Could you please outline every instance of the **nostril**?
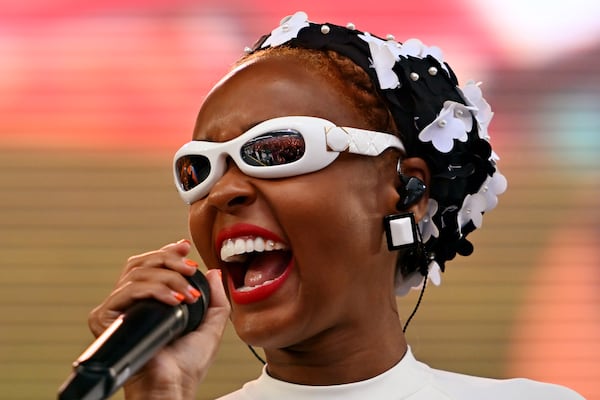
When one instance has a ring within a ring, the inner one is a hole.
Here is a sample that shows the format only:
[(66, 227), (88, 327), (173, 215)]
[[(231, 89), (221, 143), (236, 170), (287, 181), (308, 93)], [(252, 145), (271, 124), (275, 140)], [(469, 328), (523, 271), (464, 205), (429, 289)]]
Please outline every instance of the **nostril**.
[(246, 204), (248, 202), (249, 198), (246, 196), (237, 196), (232, 199), (227, 202), (229, 203), (227, 203), (229, 207), (234, 207), (240, 205)]

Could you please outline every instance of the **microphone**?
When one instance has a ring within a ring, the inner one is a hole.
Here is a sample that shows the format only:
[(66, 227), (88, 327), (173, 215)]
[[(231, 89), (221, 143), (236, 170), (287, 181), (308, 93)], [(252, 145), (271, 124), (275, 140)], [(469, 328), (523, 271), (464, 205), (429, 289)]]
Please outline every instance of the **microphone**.
[(202, 294), (194, 304), (182, 304), (171, 306), (152, 299), (137, 302), (117, 318), (79, 357), (73, 364), (74, 370), (60, 388), (58, 396), (58, 400), (103, 400), (115, 393), (127, 380), (143, 366), (162, 348), (173, 340), (196, 329), (202, 321), (210, 301), (210, 291), (208, 282), (201, 272), (197, 271), (193, 276), (185, 278)]

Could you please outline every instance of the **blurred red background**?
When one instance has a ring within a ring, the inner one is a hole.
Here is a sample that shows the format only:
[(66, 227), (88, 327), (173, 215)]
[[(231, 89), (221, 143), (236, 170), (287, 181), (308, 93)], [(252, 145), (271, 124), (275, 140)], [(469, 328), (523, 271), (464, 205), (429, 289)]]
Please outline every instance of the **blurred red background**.
[[(502, 158), (501, 167), (509, 179), (509, 188), (489, 224), (490, 236), (481, 236), (481, 255), (455, 276), (467, 289), (486, 292), (491, 284), (497, 296), (480, 304), (484, 312), (511, 303), (501, 321), (502, 334), (482, 343), (495, 353), (490, 371), (501, 376), (523, 376), (569, 385), (589, 398), (600, 398), (600, 372), (596, 361), (600, 355), (600, 297), (598, 185), (600, 136), (600, 7), (591, 1), (573, 1), (563, 5), (538, 2), (463, 0), (450, 3), (439, 0), (408, 2), (379, 1), (374, 8), (372, 2), (274, 1), (111, 0), (88, 2), (73, 0), (31, 0), (20, 2), (0, 1), (0, 147), (3, 221), (0, 225), (0, 255), (4, 263), (0, 284), (5, 294), (0, 301), (8, 321), (0, 334), (0, 345), (10, 350), (0, 352), (0, 392), (13, 393), (12, 398), (39, 398), (34, 394), (60, 383), (53, 377), (37, 390), (28, 385), (31, 366), (39, 362), (34, 355), (22, 353), (33, 344), (47, 354), (59, 338), (45, 342), (42, 334), (25, 340), (22, 331), (31, 327), (24, 316), (41, 303), (56, 300), (56, 290), (30, 301), (31, 309), (16, 306), (16, 287), (38, 290), (43, 284), (15, 271), (13, 265), (50, 275), (23, 254), (40, 247), (59, 264), (73, 257), (65, 244), (52, 242), (52, 227), (66, 220), (50, 215), (66, 203), (61, 194), (81, 189), (83, 184), (67, 186), (60, 179), (73, 180), (73, 166), (85, 174), (93, 163), (93, 171), (135, 170), (140, 174), (163, 169), (168, 177), (171, 153), (190, 138), (196, 113), (206, 92), (256, 38), (274, 28), (282, 17), (302, 8), (312, 20), (344, 24), (352, 20), (359, 29), (381, 35), (392, 33), (400, 41), (416, 36), (427, 44), (440, 46), (462, 82), (479, 79), (496, 114), (491, 130), (492, 140)], [(439, 300), (433, 296), (431, 321), (441, 318), (436, 304), (444, 307), (456, 300), (459, 310), (478, 300), (477, 295), (455, 294), (443, 284)], [(102, 230), (104, 246), (120, 246), (122, 258), (139, 249), (127, 241), (110, 243), (111, 225)], [(477, 374), (487, 370), (440, 357), (442, 366)], [(98, 203), (99, 211), (112, 207), (126, 213), (135, 212), (136, 200), (129, 203)], [(80, 304), (95, 305), (110, 288), (109, 278), (91, 298), (82, 297)], [(88, 339), (77, 336), (64, 358), (72, 359)], [(112, 198), (140, 194), (121, 181)], [(485, 337), (485, 316), (479, 320), (475, 312), (471, 323)], [(468, 268), (473, 264), (493, 265), (476, 273), (488, 278), (475, 278)], [(432, 348), (452, 346), (440, 336), (431, 338)], [(416, 341), (425, 343), (426, 318), (418, 330)], [(69, 229), (87, 230), (70, 213)], [(50, 278), (50, 284), (63, 289), (68, 278)], [(48, 181), (44, 194), (32, 192), (31, 186)], [(69, 204), (69, 208), (86, 207), (85, 198)], [(176, 227), (185, 229), (184, 211)], [(424, 355), (435, 362), (435, 350)], [(85, 329), (85, 319), (78, 317), (77, 322)], [(212, 383), (219, 392), (219, 376)]]

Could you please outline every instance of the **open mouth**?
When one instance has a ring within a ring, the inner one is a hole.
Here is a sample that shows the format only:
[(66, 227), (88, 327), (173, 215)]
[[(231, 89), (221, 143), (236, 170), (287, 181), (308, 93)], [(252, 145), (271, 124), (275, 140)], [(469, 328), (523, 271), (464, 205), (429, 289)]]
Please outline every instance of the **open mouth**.
[(227, 265), (230, 293), (235, 303), (245, 304), (262, 300), (274, 293), (283, 283), (292, 265), (292, 253), (285, 244), (260, 237), (240, 237), (232, 239), (227, 239), (221, 244), (220, 257)]

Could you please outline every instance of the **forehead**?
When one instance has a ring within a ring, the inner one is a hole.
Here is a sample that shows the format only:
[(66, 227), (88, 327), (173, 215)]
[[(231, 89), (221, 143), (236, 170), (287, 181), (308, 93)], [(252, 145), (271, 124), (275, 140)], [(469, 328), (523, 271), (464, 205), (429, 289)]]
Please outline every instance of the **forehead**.
[(291, 55), (280, 55), (273, 57), (257, 58), (241, 65), (221, 80), (208, 95), (198, 115), (193, 139), (200, 140), (225, 141), (239, 135), (251, 127), (265, 120), (277, 117), (295, 115), (315, 116), (327, 119), (339, 125), (363, 127), (362, 119), (354, 107), (350, 96), (344, 89), (344, 85), (321, 66), (306, 63)]

